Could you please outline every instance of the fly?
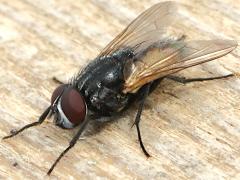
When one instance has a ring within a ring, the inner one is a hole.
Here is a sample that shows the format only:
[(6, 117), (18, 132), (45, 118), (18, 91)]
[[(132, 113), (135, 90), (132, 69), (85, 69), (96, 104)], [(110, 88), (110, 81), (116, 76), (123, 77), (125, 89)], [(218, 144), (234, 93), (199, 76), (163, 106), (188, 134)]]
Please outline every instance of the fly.
[(74, 146), (91, 119), (92, 121), (97, 119), (87, 118), (87, 113), (96, 117), (111, 116), (122, 112), (130, 106), (136, 99), (139, 103), (138, 109), (134, 124), (136, 127), (140, 146), (146, 157), (150, 156), (145, 148), (142, 140), (139, 126), (141, 114), (144, 107), (145, 100), (148, 96), (164, 78), (168, 78), (178, 82), (186, 83), (189, 82), (219, 79), (233, 76), (233, 74), (218, 77), (206, 78), (187, 79), (175, 76), (173, 74), (187, 68), (201, 64), (221, 57), (233, 51), (238, 46), (237, 41), (216, 39), (217, 40), (203, 40), (187, 41), (184, 34), (173, 35), (167, 31), (178, 17), (176, 15), (178, 4), (174, 2), (165, 2), (154, 5), (139, 16), (111, 42), (107, 45), (99, 55), (67, 84), (63, 84), (56, 88), (52, 95), (50, 105), (39, 118), (39, 120), (27, 125), (16, 131), (11, 132), (11, 135), (4, 137), (6, 139), (14, 136), (26, 129), (33, 126), (39, 125), (46, 119), (48, 115), (54, 115), (55, 122), (59, 127), (70, 129), (79, 126), (79, 130), (70, 142), (68, 147), (62, 152), (52, 165), (47, 174), (49, 175), (62, 157)]

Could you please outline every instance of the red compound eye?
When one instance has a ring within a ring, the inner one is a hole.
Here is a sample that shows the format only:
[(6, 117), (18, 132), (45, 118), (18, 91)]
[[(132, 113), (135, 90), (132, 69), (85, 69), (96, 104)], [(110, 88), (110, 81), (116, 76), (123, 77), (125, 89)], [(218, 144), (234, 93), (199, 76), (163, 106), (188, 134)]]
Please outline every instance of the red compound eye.
[(58, 97), (63, 93), (63, 90), (68, 86), (65, 84), (58, 86), (54, 91), (51, 98), (51, 105), (53, 105), (53, 104)]
[(77, 90), (71, 87), (68, 87), (64, 92), (61, 98), (61, 107), (65, 115), (70, 122), (74, 125), (76, 125), (80, 123), (85, 119), (86, 113), (86, 106), (84, 98), (81, 95)]

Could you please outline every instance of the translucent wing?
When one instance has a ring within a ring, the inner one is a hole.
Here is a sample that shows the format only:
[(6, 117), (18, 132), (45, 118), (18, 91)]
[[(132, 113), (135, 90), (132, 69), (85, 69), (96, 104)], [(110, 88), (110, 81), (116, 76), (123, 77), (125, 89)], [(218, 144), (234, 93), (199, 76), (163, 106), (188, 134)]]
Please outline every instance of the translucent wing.
[(135, 59), (129, 62), (124, 70), (125, 84), (123, 91), (125, 93), (134, 93), (145, 84), (152, 81), (187, 68), (193, 66), (218, 58), (225, 55), (233, 50), (237, 45), (236, 41), (224, 40), (202, 41), (194, 41), (184, 42), (183, 34), (178, 28), (174, 28), (175, 23), (181, 18), (178, 12), (179, 3), (169, 1), (160, 3), (157, 4), (148, 9), (139, 16), (121, 33), (111, 42), (105, 47), (98, 57), (110, 55), (121, 49), (128, 48), (133, 51)]
[[(152, 44), (157, 41), (170, 38), (175, 40), (181, 38), (182, 34), (175, 32), (170, 32), (169, 28), (171, 24), (173, 24), (177, 16), (178, 6), (177, 2), (167, 2), (159, 3), (155, 5), (148, 9), (140, 15), (124, 30), (111, 42), (105, 47), (98, 57), (109, 55), (113, 53), (117, 50), (127, 47), (134, 48), (134, 54), (138, 54), (138, 53)], [(170, 36), (169, 33), (173, 33)]]
[(148, 48), (138, 56), (138, 60), (132, 63), (131, 69), (131, 73), (127, 75), (123, 92), (126, 93), (133, 93), (137, 91), (141, 87), (145, 84), (152, 81), (157, 79), (182, 70), (205, 62), (210, 61), (223, 56), (227, 54), (233, 50), (237, 47), (237, 42), (230, 40), (201, 40), (203, 41), (175, 42), (171, 43), (162, 45), (161, 43), (157, 43), (153, 45)]

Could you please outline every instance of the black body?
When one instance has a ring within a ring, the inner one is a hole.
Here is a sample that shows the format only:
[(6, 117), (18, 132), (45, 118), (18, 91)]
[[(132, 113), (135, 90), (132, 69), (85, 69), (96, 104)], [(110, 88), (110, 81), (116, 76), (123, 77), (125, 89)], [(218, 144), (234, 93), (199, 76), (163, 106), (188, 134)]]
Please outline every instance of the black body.
[(84, 69), (73, 79), (72, 84), (75, 88), (77, 88), (84, 98), (86, 102), (88, 110), (95, 115), (104, 116), (110, 116), (115, 114), (125, 109), (138, 96), (141, 91), (140, 89), (136, 94), (131, 94), (129, 93), (125, 94), (122, 92), (124, 83), (124, 68), (127, 68), (126, 65), (130, 61), (134, 60), (134, 55), (131, 49), (124, 49), (118, 51), (111, 56), (106, 56), (98, 58), (93, 61)]

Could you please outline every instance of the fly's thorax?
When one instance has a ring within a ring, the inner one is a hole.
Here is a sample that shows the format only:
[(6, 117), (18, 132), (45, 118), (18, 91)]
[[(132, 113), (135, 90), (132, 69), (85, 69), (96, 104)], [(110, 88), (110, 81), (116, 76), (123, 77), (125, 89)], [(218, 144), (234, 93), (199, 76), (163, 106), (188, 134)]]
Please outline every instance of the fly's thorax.
[[(124, 49), (116, 50), (113, 54), (109, 55), (103, 56), (97, 58), (92, 61), (74, 77), (71, 84), (72, 84), (77, 87), (79, 91), (86, 88), (93, 83), (102, 82), (110, 78), (111, 79), (111, 76), (114, 77), (118, 76), (120, 79), (124, 79), (123, 75), (124, 67), (133, 59), (134, 59), (134, 54), (132, 49), (130, 48), (122, 48)], [(110, 83), (114, 81), (114, 80), (109, 80)]]
[(118, 50), (111, 55), (100, 57), (97, 58), (93, 61), (78, 74), (74, 80), (74, 85), (84, 98), (86, 102), (88, 109), (98, 114), (107, 115), (117, 112), (121, 111), (126, 105), (128, 101), (127, 95), (122, 93), (122, 90), (124, 86), (125, 81), (124, 76), (124, 69), (130, 60), (132, 60), (134, 56), (131, 49), (127, 48), (125, 49)]

